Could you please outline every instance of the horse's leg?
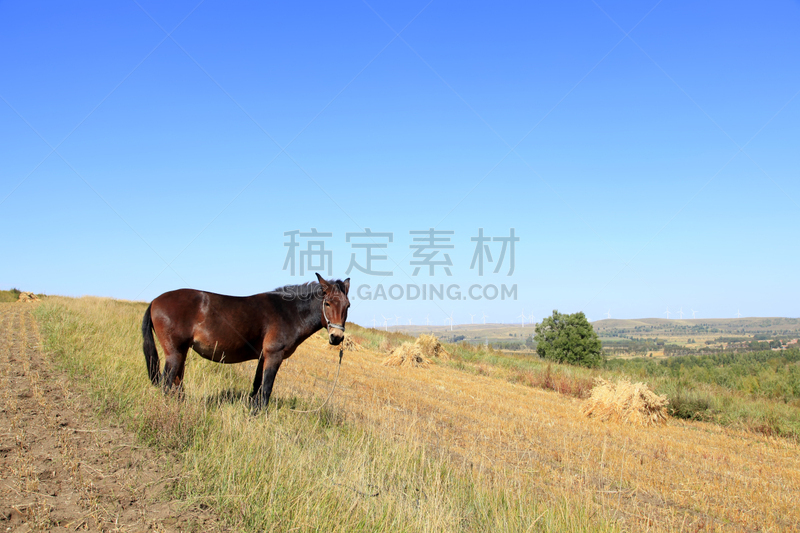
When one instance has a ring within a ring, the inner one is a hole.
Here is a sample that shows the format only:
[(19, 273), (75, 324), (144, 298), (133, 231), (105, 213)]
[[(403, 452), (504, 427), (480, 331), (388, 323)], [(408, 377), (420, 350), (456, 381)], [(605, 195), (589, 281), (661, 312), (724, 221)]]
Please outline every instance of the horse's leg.
[(264, 367), (262, 372), (261, 385), (258, 392), (255, 397), (254, 408), (254, 413), (262, 409), (266, 410), (271, 394), (275, 378), (278, 370), (283, 360), (283, 352), (266, 354), (262, 357)]
[(264, 358), (263, 353), (259, 356), (257, 367), (254, 378), (252, 391), (249, 398), (254, 398), (258, 392), (261, 386), (262, 382), (262, 377), (264, 365)]
[(183, 353), (183, 357), (181, 362), (176, 373), (175, 379), (173, 384), (176, 388), (175, 387), (175, 392), (180, 400), (184, 400), (184, 393), (183, 380), (186, 364), (186, 359), (188, 355), (188, 348), (187, 351)]
[(188, 346), (164, 346), (166, 352), (164, 369), (162, 381), (165, 393), (169, 393), (173, 386), (176, 387), (176, 390), (180, 396), (183, 390), (182, 384), (185, 367), (185, 363), (188, 351)]

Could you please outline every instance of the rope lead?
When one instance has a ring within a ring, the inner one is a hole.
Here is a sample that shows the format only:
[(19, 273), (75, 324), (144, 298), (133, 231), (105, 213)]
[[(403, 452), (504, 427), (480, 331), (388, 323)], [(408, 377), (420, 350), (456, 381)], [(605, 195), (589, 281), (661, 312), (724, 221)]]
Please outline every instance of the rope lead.
[[(300, 410), (289, 408), (289, 410), (294, 412), (301, 413), (311, 413), (320, 411), (328, 402), (332, 396), (337, 384), (343, 356), (343, 350), (344, 344), (340, 347), (339, 356), (339, 362), (337, 366), (337, 370), (333, 386), (329, 394), (325, 400), (320, 406), (315, 409), (309, 410)], [(344, 343), (344, 340), (341, 342)]]

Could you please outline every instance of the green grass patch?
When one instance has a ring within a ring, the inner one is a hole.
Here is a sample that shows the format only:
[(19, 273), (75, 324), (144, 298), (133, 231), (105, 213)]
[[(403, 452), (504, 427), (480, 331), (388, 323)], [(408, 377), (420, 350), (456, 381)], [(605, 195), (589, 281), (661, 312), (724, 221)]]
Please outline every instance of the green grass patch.
[(21, 291), (15, 288), (8, 290), (0, 290), (0, 302), (4, 303), (7, 302), (17, 302), (21, 293)]

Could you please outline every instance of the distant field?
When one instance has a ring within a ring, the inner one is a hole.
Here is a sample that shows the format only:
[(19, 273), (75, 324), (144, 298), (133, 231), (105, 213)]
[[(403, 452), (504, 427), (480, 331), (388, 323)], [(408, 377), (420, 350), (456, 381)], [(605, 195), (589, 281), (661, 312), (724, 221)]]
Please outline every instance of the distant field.
[(593, 326), (602, 341), (607, 354), (624, 356), (649, 355), (656, 357), (725, 351), (744, 351), (756, 349), (771, 349), (800, 336), (800, 319), (775, 317), (763, 318), (711, 319), (669, 319), (657, 318), (628, 320), (608, 319), (594, 322)]
[(657, 318), (620, 320), (622, 319), (610, 319), (600, 320), (592, 323), (595, 330), (601, 338), (626, 337), (655, 337), (672, 339), (681, 338), (691, 338), (730, 336), (752, 337), (757, 335), (764, 336), (800, 336), (800, 319), (774, 317), (769, 318), (707, 319), (665, 319)]
[(648, 331), (653, 333), (684, 332), (714, 330), (719, 333), (733, 334), (738, 333), (752, 334), (763, 333), (779, 333), (800, 334), (800, 319), (796, 318), (770, 317), (749, 317), (751, 318), (705, 319), (673, 319), (655, 318), (633, 319), (605, 319), (592, 322), (593, 326), (598, 333), (609, 331), (616, 332), (627, 332), (631, 333)]
[[(664, 336), (689, 335), (693, 333), (738, 334), (750, 335), (765, 334), (800, 335), (800, 318), (790, 318), (774, 317), (770, 318), (704, 319), (669, 319), (655, 318), (633, 319), (605, 319), (592, 322), (595, 331), (601, 336), (617, 334)], [(528, 324), (523, 327), (519, 324), (505, 324), (490, 323), (486, 324), (456, 324), (451, 326), (433, 326), (411, 325), (388, 326), (388, 331), (404, 332), (414, 335), (433, 332), (440, 336), (464, 335), (475, 338), (493, 337), (498, 338), (527, 335), (533, 332), (533, 326)], [(380, 331), (385, 328), (377, 327)]]
[[(387, 330), (391, 332), (400, 332), (415, 336), (423, 333), (432, 334), (447, 341), (462, 340), (475, 344), (485, 343), (494, 344), (502, 342), (515, 342), (524, 343), (526, 338), (535, 333), (532, 325), (526, 324), (523, 328), (519, 325), (499, 324), (488, 324), (457, 324), (452, 327), (448, 326), (388, 326)], [(381, 330), (385, 328), (375, 328)]]
[[(670, 319), (656, 318), (634, 319), (603, 319), (591, 323), (603, 343), (607, 355), (634, 356), (638, 355), (664, 357), (664, 344), (688, 348), (690, 353), (703, 349), (721, 351), (738, 343), (780, 339), (787, 340), (800, 337), (800, 319), (774, 317), (766, 318), (710, 319)], [(512, 347), (516, 343), (521, 351), (532, 351), (531, 345), (525, 346), (526, 340), (535, 333), (533, 325), (491, 324), (460, 324), (451, 326), (388, 326), (387, 330), (416, 336), (422, 333), (429, 333), (451, 342), (465, 341), (473, 344), (506, 345)]]

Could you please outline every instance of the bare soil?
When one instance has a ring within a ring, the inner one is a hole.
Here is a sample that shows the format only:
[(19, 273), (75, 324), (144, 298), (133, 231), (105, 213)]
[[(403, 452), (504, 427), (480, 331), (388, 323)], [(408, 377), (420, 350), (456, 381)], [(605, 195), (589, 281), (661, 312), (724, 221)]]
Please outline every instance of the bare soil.
[(0, 477), (0, 531), (26, 532), (31, 531), (154, 531), (167, 532), (190, 531), (226, 531), (223, 523), (210, 509), (171, 498), (169, 485), (179, 477), (174, 458), (160, 451), (140, 445), (134, 435), (108, 421), (98, 420), (91, 402), (39, 348), (40, 340), (30, 304), (0, 304)]

